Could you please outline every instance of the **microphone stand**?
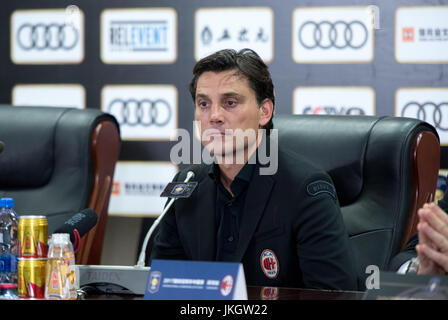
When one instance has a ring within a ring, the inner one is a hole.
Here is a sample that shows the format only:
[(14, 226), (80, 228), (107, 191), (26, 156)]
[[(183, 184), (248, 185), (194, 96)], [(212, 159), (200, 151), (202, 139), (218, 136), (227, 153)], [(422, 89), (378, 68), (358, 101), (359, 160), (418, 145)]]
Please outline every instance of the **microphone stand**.
[[(143, 295), (145, 292), (150, 267), (145, 267), (145, 258), (147, 245), (152, 234), (166, 213), (177, 198), (171, 198), (161, 215), (155, 221), (148, 232), (144, 240), (137, 265), (131, 266), (116, 266), (94, 265), (76, 265), (77, 281), (77, 287), (81, 289), (86, 288), (94, 288), (100, 292), (112, 294), (132, 294)], [(195, 176), (194, 171), (188, 171), (187, 176), (183, 183), (187, 182)]]
[[(144, 240), (136, 267), (143, 267), (145, 266), (145, 262), (146, 250), (149, 240), (152, 234), (159, 224), (168, 210), (169, 210), (174, 202), (177, 198), (171, 198), (167, 205), (160, 216), (156, 219), (147, 233)], [(185, 183), (195, 176), (195, 175), (192, 171), (188, 171), (186, 179), (183, 182)]]

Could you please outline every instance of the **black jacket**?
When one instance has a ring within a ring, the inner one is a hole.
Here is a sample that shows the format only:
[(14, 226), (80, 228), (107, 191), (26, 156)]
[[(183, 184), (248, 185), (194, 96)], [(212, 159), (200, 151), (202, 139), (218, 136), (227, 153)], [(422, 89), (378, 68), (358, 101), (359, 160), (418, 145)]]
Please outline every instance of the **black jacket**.
[[(247, 285), (298, 287), (351, 290), (357, 290), (356, 268), (334, 187), (329, 176), (306, 161), (300, 156), (290, 151), (279, 150), (278, 169), (275, 175), (260, 175), (256, 168), (248, 189), (240, 230), (238, 246), (234, 261), (243, 263)], [(201, 164), (201, 169), (196, 179), (199, 184), (189, 199), (177, 199), (162, 221), (151, 253), (151, 259), (168, 259), (214, 261), (216, 256), (217, 226), (215, 211), (216, 184), (208, 175), (209, 167)], [(175, 181), (184, 181), (186, 174), (186, 169), (176, 175)]]

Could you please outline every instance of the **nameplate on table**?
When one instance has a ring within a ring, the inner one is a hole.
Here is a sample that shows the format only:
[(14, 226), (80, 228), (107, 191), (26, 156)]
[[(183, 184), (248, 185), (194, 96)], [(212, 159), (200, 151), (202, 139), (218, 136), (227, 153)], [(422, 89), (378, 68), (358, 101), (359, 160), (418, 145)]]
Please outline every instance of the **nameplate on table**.
[(427, 275), (405, 274), (398, 274), (391, 272), (380, 272), (379, 286), (376, 289), (374, 288), (367, 290), (363, 298), (366, 300), (448, 300), (448, 276), (444, 275)]
[(174, 260), (159, 260), (155, 259), (152, 262), (150, 271), (148, 277), (144, 298), (146, 300), (247, 300), (247, 291), (243, 266), (241, 263), (219, 262), (186, 261)]

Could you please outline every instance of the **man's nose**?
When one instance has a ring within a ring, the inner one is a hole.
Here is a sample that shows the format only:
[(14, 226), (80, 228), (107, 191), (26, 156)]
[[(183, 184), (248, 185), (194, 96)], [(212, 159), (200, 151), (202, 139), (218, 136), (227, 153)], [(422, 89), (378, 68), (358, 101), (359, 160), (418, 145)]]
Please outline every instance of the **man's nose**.
[(221, 107), (217, 104), (213, 104), (211, 107), (210, 118), (210, 122), (215, 123), (222, 123), (223, 121), (223, 111)]

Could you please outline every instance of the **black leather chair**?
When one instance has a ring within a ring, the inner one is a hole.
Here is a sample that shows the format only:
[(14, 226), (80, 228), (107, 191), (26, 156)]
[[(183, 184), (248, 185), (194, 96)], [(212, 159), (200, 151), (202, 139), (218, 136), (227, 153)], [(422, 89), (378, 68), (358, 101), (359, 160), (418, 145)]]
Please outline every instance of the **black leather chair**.
[(119, 153), (120, 143), (119, 126), (114, 117), (98, 110), (90, 109), (83, 110), (68, 108), (38, 107), (19, 107), (0, 104), (0, 141), (4, 141), (4, 149), (0, 156), (0, 197), (11, 197), (15, 199), (15, 207), (18, 215), (43, 215), (47, 217), (49, 235), (74, 214), (87, 207), (96, 211), (98, 215), (98, 224), (82, 238), (82, 246), (76, 257), (77, 264), (100, 264), (109, 201), (115, 166)]
[(358, 262), (359, 286), (361, 290), (365, 289), (366, 267), (374, 264), (384, 271), (388, 268), (389, 260), (403, 248), (410, 236), (416, 232), (417, 217), (416, 212), (425, 202), (432, 201), (435, 193), (440, 160), (440, 147), (438, 135), (435, 129), (427, 123), (414, 119), (394, 117), (302, 115), (279, 115), (274, 117), (274, 128), (278, 129), (279, 143), (295, 150), (325, 170), (333, 179), (340, 203), (344, 221)]

